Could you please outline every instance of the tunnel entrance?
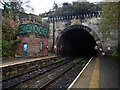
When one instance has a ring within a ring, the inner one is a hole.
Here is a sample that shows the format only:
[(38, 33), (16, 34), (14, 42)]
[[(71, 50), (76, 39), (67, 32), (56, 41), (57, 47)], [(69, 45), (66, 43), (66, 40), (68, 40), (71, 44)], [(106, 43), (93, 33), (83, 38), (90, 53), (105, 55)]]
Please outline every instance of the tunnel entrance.
[(58, 49), (58, 54), (63, 57), (69, 57), (73, 58), (71, 57), (75, 58), (83, 56), (97, 56), (98, 54), (97, 50), (95, 50), (95, 46), (97, 45), (95, 39), (94, 41), (94, 37), (87, 31), (82, 28), (69, 28), (69, 30), (65, 31), (61, 36), (59, 39), (57, 47)]

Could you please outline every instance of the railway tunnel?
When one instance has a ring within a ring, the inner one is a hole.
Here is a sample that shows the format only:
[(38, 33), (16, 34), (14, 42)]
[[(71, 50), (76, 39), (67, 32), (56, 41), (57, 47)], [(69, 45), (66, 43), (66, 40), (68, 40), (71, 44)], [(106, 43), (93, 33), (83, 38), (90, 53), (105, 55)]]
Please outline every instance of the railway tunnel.
[[(96, 44), (97, 46), (95, 39), (94, 41), (94, 37), (88, 32), (88, 27), (86, 28), (82, 27), (84, 26), (76, 25), (78, 26), (74, 25), (76, 26), (69, 27), (62, 31), (60, 37), (58, 38), (57, 49), (57, 54), (60, 56), (64, 57), (68, 57), (75, 58), (83, 56), (96, 56), (98, 55), (98, 51), (96, 50), (95, 49)], [(90, 28), (89, 30), (91, 30)]]

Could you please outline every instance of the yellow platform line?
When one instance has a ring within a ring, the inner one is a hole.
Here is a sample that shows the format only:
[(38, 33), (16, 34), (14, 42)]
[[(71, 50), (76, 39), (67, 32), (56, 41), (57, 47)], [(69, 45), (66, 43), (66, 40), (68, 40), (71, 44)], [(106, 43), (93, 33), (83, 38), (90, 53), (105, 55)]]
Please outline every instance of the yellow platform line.
[[(93, 73), (90, 83), (89, 88), (95, 88), (99, 88), (99, 58), (96, 58), (96, 61)], [(89, 89), (89, 90), (90, 90), (91, 89)]]

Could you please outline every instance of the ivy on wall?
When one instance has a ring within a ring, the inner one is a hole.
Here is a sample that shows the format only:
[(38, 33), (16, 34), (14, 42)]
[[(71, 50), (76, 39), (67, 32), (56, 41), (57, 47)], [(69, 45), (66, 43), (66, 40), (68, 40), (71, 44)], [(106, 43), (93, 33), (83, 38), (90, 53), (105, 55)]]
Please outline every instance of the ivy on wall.
[[(104, 2), (102, 3), (101, 4), (101, 9), (102, 13), (101, 16), (99, 29), (99, 33), (102, 33), (103, 37), (102, 35), (103, 38), (102, 38), (104, 41), (105, 43), (107, 40), (114, 41), (118, 41), (118, 40), (119, 35), (118, 37), (119, 32), (118, 34), (119, 27), (119, 23), (118, 22), (120, 19), (119, 20), (120, 12), (119, 14), (120, 10), (119, 5), (120, 3), (118, 2)], [(118, 42), (118, 47), (115, 48), (117, 49), (113, 52), (112, 56), (116, 57), (120, 57), (120, 43)]]

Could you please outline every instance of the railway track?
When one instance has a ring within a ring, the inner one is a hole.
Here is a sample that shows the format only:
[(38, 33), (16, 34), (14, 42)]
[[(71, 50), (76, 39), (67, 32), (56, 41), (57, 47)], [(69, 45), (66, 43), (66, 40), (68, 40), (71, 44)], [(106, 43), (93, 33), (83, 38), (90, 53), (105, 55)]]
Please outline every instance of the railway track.
[(63, 77), (65, 73), (69, 71), (83, 60), (83, 58), (75, 60), (72, 60), (69, 62), (56, 68), (55, 68), (52, 70), (37, 77), (32, 79), (31, 80), (21, 84), (15, 87), (16, 88), (22, 88), (20, 87), (25, 88), (36, 88), (43, 89), (47, 87), (45, 86), (47, 86), (57, 79), (63, 75)]
[(67, 61), (64, 57), (64, 60), (54, 63), (50, 65), (48, 65), (44, 67), (31, 72), (25, 73), (12, 78), (5, 80), (2, 81), (2, 88), (5, 89), (11, 88), (15, 86), (16, 86), (16, 85), (31, 79), (37, 76), (47, 72), (55, 68), (60, 66), (61, 65), (62, 65), (66, 63), (70, 61), (68, 59)]
[(40, 88), (40, 89), (48, 87), (52, 82), (59, 78), (67, 72), (71, 70), (74, 67), (80, 63), (81, 63), (82, 60), (86, 58), (80, 58), (82, 59), (70, 60), (64, 60), (61, 62), (54, 64), (38, 70), (30, 73), (28, 74), (23, 75), (19, 77), (14, 78), (14, 79), (9, 80), (5, 82), (3, 82), (3, 89), (14, 88)]
[(53, 82), (51, 82), (42, 88), (45, 89), (49, 89), (52, 88), (50, 89), (55, 88), (62, 88), (66, 89), (72, 84), (75, 79), (76, 79), (77, 75), (79, 75), (79, 73), (83, 72), (85, 67), (86, 67), (86, 64), (88, 64), (89, 58), (83, 58), (80, 62), (75, 65), (70, 69), (62, 75), (57, 78), (58, 79), (53, 80)]

